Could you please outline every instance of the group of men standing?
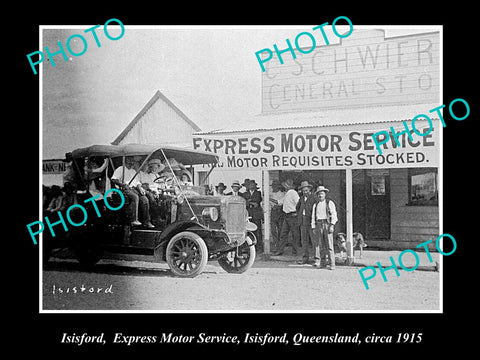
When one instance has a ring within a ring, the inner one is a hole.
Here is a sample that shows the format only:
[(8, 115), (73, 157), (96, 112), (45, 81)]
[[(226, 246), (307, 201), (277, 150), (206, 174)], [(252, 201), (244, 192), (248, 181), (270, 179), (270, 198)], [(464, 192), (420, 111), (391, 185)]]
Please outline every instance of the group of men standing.
[[(327, 198), (328, 189), (321, 185), (313, 193), (313, 185), (306, 181), (301, 182), (297, 190), (292, 179), (288, 179), (282, 182), (276, 180), (272, 181), (272, 191), (270, 195), (271, 211), (271, 232), (273, 241), (277, 246), (277, 250), (271, 255), (278, 256), (283, 254), (288, 243), (291, 244), (293, 254), (297, 254), (301, 245), (303, 256), (299, 263), (308, 264), (312, 255), (314, 259), (313, 266), (321, 268), (335, 269), (335, 262), (333, 236), (335, 224), (338, 220), (335, 203)], [(255, 180), (245, 179), (244, 183), (234, 180), (231, 186), (232, 191), (225, 194), (226, 186), (222, 183), (215, 187), (218, 195), (233, 195), (242, 196), (245, 200), (250, 221), (258, 225), (255, 234), (257, 241), (256, 250), (261, 253), (264, 248), (262, 232), (262, 220), (264, 219), (262, 207), (262, 195)], [(313, 254), (310, 254), (310, 242), (313, 246)]]
[[(314, 267), (335, 269), (335, 262), (333, 238), (334, 226), (338, 220), (335, 203), (326, 197), (329, 190), (322, 185), (317, 187), (316, 191), (312, 192), (314, 186), (307, 181), (303, 181), (297, 191), (291, 178), (281, 183), (275, 180), (272, 184), (273, 192), (270, 200), (273, 204), (271, 214), (272, 221), (271, 226), (274, 241), (278, 242), (278, 246), (274, 256), (282, 255), (288, 242), (292, 245), (292, 254), (297, 254), (300, 241), (303, 253), (302, 260), (298, 263), (307, 264), (310, 260), (309, 245), (311, 240), (313, 247)], [(280, 195), (281, 185), (285, 190), (284, 196)]]

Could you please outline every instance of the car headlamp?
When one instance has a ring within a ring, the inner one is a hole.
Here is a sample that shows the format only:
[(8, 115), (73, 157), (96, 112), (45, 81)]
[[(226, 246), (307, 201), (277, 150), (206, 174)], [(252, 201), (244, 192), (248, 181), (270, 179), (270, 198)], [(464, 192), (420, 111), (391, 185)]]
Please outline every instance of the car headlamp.
[(213, 221), (217, 221), (219, 217), (219, 213), (217, 208), (215, 207), (207, 207), (202, 210), (202, 216), (204, 217), (208, 217)]

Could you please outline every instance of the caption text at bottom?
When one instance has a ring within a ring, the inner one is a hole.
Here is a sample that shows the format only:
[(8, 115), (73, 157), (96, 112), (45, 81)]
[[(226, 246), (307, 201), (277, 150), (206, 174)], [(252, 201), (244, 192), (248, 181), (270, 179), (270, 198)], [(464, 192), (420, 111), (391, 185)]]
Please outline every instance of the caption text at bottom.
[[(354, 344), (359, 345), (363, 343), (367, 344), (382, 343), (421, 343), (423, 334), (414, 332), (397, 333), (388, 335), (371, 333), (367, 335), (358, 333), (345, 335), (337, 333), (325, 335), (306, 335), (301, 333), (276, 335), (269, 333), (246, 333), (240, 336), (236, 335), (231, 335), (224, 333), (220, 335), (213, 335), (205, 333), (200, 333), (196, 335), (188, 335), (169, 333), (162, 333), (159, 335), (133, 335), (121, 333), (115, 333), (109, 341), (113, 344), (121, 344), (129, 346), (135, 344), (230, 344), (234, 345), (247, 344), (254, 344), (262, 346), (269, 344), (280, 344), (287, 345), (289, 344), (297, 346), (309, 344), (330, 344), (334, 343), (345, 344)], [(86, 344), (98, 344), (105, 345), (107, 342), (107, 338), (104, 333), (97, 335), (91, 335), (84, 333), (80, 334), (82, 335), (63, 333), (61, 339), (61, 343), (66, 344), (74, 344), (79, 346)]]

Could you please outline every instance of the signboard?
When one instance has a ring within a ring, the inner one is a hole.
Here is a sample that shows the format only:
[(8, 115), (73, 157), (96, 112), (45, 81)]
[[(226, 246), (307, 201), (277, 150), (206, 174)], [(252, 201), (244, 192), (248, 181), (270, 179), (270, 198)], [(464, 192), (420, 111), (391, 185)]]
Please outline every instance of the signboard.
[[(323, 128), (279, 130), (249, 133), (225, 134), (211, 134), (193, 135), (193, 149), (214, 152), (220, 157), (220, 167), (231, 169), (267, 169), (271, 170), (342, 169), (348, 168), (367, 169), (422, 167), (439, 167), (439, 135), (437, 129), (442, 126), (435, 119), (434, 128), (430, 134), (422, 137), (414, 136), (412, 141), (405, 133), (397, 138), (401, 146), (396, 144), (393, 136), (380, 155), (374, 144), (372, 134), (378, 131), (354, 130), (327, 131)], [(393, 127), (400, 133), (403, 128), (400, 123)], [(418, 129), (425, 134), (427, 129)], [(386, 130), (388, 125), (382, 124)]]
[(332, 44), (318, 47), (310, 53), (298, 55), (294, 60), (288, 51), (282, 57), (284, 63), (280, 64), (277, 56), (265, 63), (266, 71), (262, 73), (262, 113), (267, 114), (328, 109), (340, 109), (360, 107), (426, 103), (439, 103), (440, 83), (440, 41), (439, 32), (435, 32), (390, 38), (385, 38), (383, 30), (361, 30), (354, 30), (351, 36), (342, 40), (340, 44)]
[(66, 163), (62, 160), (43, 160), (42, 169), (43, 174), (62, 174), (66, 169)]

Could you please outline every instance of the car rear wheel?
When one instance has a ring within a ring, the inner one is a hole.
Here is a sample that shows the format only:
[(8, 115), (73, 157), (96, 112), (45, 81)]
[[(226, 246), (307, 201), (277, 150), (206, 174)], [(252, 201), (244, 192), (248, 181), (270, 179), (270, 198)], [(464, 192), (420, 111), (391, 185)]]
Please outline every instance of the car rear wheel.
[(179, 233), (172, 237), (167, 246), (166, 253), (166, 260), (171, 270), (175, 275), (183, 277), (195, 277), (203, 271), (208, 261), (208, 249), (203, 239), (197, 234), (187, 231)]
[(95, 234), (94, 229), (89, 229), (85, 231), (75, 234), (71, 240), (71, 245), (70, 247), (74, 254), (77, 260), (83, 268), (89, 270), (93, 268), (102, 258), (104, 253), (104, 249), (101, 243), (99, 238)]
[(103, 248), (101, 246), (91, 243), (89, 244), (77, 245), (74, 249), (74, 253), (77, 260), (83, 268), (88, 269), (92, 268), (102, 259), (104, 252)]
[(221, 267), (226, 271), (230, 273), (243, 273), (249, 269), (253, 264), (255, 260), (256, 254), (255, 247), (251, 238), (247, 236), (245, 241), (242, 245), (238, 247), (238, 252), (236, 248), (227, 253), (218, 260)]

